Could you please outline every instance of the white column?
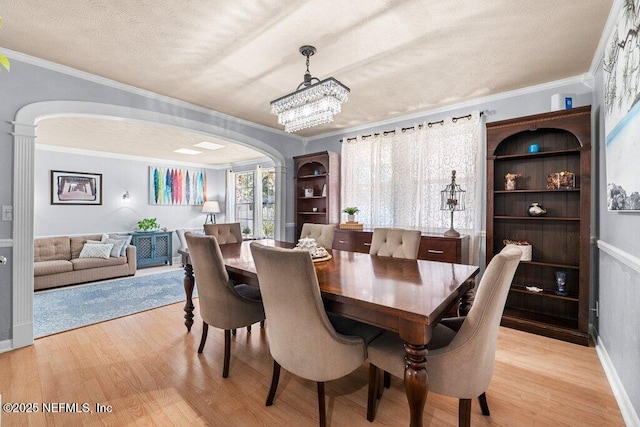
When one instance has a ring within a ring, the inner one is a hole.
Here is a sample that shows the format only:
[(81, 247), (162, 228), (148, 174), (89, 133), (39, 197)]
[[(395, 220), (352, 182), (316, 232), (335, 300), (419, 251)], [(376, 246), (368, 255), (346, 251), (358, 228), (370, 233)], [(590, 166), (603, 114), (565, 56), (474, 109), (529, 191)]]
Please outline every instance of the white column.
[(262, 210), (262, 168), (260, 165), (256, 165), (254, 172), (254, 218), (253, 237), (258, 238), (263, 238)]
[(34, 168), (35, 138), (36, 126), (32, 124), (23, 124), (14, 122), (14, 152), (13, 221), (13, 301), (12, 348), (18, 348), (33, 344), (33, 311), (34, 273), (33, 269), (34, 251), (33, 240), (34, 202)]
[(276, 202), (275, 207), (276, 211), (275, 213), (274, 236), (275, 240), (286, 240), (286, 196), (287, 192), (286, 183), (286, 166), (276, 163), (275, 170), (275, 190), (276, 192), (275, 196)]

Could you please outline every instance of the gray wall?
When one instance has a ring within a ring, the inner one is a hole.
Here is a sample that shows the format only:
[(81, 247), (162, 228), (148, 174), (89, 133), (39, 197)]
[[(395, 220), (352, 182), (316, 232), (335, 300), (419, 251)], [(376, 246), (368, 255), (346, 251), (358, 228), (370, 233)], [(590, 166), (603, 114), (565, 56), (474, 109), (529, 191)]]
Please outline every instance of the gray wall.
[[(36, 149), (35, 159), (34, 236), (43, 236), (113, 232), (126, 232), (136, 230), (139, 219), (156, 217), (161, 227), (166, 227), (172, 230), (178, 228), (200, 228), (205, 220), (205, 214), (201, 213), (202, 206), (164, 206), (152, 205), (148, 203), (149, 192), (148, 181), (149, 166), (167, 166), (205, 171), (207, 179), (207, 199), (220, 201), (223, 207), (225, 202), (225, 171), (188, 166), (105, 157), (100, 157)], [(50, 170), (102, 173), (103, 191), (102, 205), (81, 206), (73, 205), (51, 205), (50, 200), (51, 189)], [(131, 194), (130, 202), (124, 205), (122, 196), (126, 190)], [(177, 255), (178, 241), (174, 234), (174, 255)], [(224, 213), (215, 215), (220, 221), (224, 221)]]
[[(593, 322), (600, 341), (604, 347), (627, 394), (636, 414), (640, 414), (640, 315), (640, 260), (640, 213), (607, 212), (606, 197), (606, 178), (604, 108), (603, 73), (601, 65), (596, 75), (596, 84), (594, 96), (594, 109), (598, 110), (596, 135), (598, 156), (597, 161), (599, 175), (597, 179), (597, 196), (593, 201), (596, 205), (596, 229), (594, 234), (599, 237), (599, 249), (596, 253), (597, 267), (595, 297), (599, 299), (599, 317)], [(625, 263), (623, 259), (629, 260), (630, 256), (632, 261)]]

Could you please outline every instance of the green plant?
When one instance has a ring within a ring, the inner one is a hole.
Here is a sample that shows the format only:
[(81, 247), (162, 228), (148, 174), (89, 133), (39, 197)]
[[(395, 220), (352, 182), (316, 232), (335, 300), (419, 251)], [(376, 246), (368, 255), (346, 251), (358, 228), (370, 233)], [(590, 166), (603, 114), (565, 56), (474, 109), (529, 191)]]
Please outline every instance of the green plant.
[(242, 231), (242, 234), (245, 235), (249, 235), (251, 233), (251, 229), (249, 227), (245, 227)]
[(360, 211), (359, 210), (357, 207), (345, 207), (342, 212), (346, 213), (349, 215), (353, 215)]
[(147, 231), (160, 228), (156, 218), (146, 218), (141, 220), (137, 222), (138, 228), (142, 231)]
[[(7, 57), (1, 54), (0, 55), (0, 65), (2, 65), (8, 72), (10, 69), (10, 63)], [(2, 25), (2, 19), (0, 16), (0, 28)]]

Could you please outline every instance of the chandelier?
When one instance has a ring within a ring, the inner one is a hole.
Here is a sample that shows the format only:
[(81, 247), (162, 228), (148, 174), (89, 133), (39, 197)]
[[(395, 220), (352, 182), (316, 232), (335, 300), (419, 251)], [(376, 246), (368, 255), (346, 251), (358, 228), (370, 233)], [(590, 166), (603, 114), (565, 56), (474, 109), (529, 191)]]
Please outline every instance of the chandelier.
[(316, 47), (306, 45), (299, 48), (300, 53), (306, 57), (306, 71), (304, 75), (304, 81), (297, 87), (296, 91), (271, 102), (271, 113), (278, 116), (278, 123), (285, 126), (285, 131), (289, 133), (319, 125), (332, 122), (334, 115), (341, 111), (341, 104), (347, 101), (350, 89), (332, 77), (322, 80), (311, 76), (309, 69), (309, 57), (316, 53)]

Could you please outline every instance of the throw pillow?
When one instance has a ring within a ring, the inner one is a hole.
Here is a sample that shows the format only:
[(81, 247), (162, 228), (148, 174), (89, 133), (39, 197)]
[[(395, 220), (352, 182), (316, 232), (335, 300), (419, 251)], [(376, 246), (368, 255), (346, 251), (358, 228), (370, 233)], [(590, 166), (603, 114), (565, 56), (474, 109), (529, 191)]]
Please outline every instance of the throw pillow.
[(109, 259), (111, 251), (113, 247), (113, 244), (101, 244), (85, 243), (81, 252), (79, 258), (100, 258)]
[(127, 248), (130, 244), (132, 239), (132, 235), (120, 234), (110, 234), (109, 237), (111, 239), (126, 239), (124, 244), (121, 249), (120, 256), (126, 256), (126, 250)]
[(89, 240), (88, 240), (84, 243), (98, 244), (102, 244), (106, 242), (103, 241)]
[(120, 257), (121, 252), (124, 244), (125, 244), (126, 240), (127, 239), (108, 239), (104, 242), (107, 244), (112, 244), (113, 246), (112, 251), (111, 249), (110, 256), (113, 257)]

